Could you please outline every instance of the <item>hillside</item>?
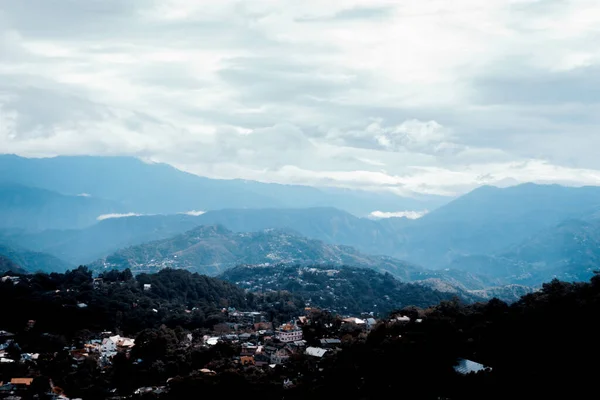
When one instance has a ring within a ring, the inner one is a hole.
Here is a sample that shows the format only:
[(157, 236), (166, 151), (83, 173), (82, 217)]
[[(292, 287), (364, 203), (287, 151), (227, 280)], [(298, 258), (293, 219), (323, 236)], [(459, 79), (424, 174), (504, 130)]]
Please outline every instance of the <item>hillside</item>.
[(216, 275), (231, 267), (242, 264), (317, 264), (350, 265), (387, 271), (404, 280), (418, 279), (423, 274), (428, 274), (425, 270), (407, 263), (387, 257), (365, 255), (348, 246), (329, 245), (317, 240), (306, 238), (293, 233), (275, 230), (268, 230), (260, 232), (236, 233), (218, 226), (202, 226), (171, 238), (122, 249), (109, 256), (92, 264), (92, 268), (98, 271), (115, 268), (120, 270), (128, 268), (135, 272), (153, 272), (168, 267), (185, 269), (210, 275)]
[[(239, 266), (228, 270), (218, 277), (254, 292), (287, 291), (297, 296), (308, 305), (330, 310), (343, 315), (358, 315), (372, 312), (376, 315), (384, 315), (394, 310), (409, 306), (427, 307), (451, 298), (453, 294), (440, 292), (421, 285), (402, 283), (389, 274), (382, 274), (370, 269), (349, 267), (314, 265), (303, 266), (293, 265), (276, 265), (274, 266)], [(470, 302), (472, 298), (464, 299)]]
[[(220, 310), (224, 305), (244, 309), (250, 307), (243, 290), (227, 282), (185, 271), (164, 270), (155, 275), (140, 275), (135, 278), (129, 273), (103, 275), (103, 284), (93, 287), (91, 272), (84, 266), (62, 274), (43, 274), (24, 276), (18, 286), (9, 283), (0, 283), (0, 304), (18, 304), (18, 307), (4, 307), (3, 312), (3, 330), (20, 330), (30, 318), (36, 321), (36, 331), (71, 335), (81, 329), (88, 329), (97, 331), (118, 329), (133, 335), (146, 327), (159, 326), (164, 323), (171, 325), (182, 325), (191, 328), (211, 326), (219, 321)], [(151, 284), (151, 290), (143, 290), (143, 284)], [(79, 303), (87, 304), (85, 308), (75, 307)], [(184, 312), (194, 307), (194, 313)], [(57, 317), (62, 323), (57, 324)]]
[(49, 230), (33, 233), (0, 232), (0, 237), (4, 237), (7, 241), (26, 248), (50, 254), (65, 260), (75, 265), (82, 265), (106, 256), (121, 248), (155, 240), (164, 239), (189, 230), (199, 225), (197, 215), (170, 215), (136, 216), (105, 219), (89, 227), (77, 230)]
[(63, 272), (72, 267), (73, 266), (60, 259), (48, 254), (0, 244), (0, 256), (8, 260), (13, 264), (18, 265), (21, 269), (17, 272), (23, 272), (32, 273), (40, 271), (43, 272)]
[(0, 255), (0, 274), (8, 272), (25, 273), (26, 271), (7, 257), (2, 255)]
[(30, 159), (9, 155), (0, 155), (0, 179), (72, 195), (87, 193), (94, 197), (109, 199), (123, 204), (129, 212), (149, 214), (169, 214), (194, 210), (210, 210), (228, 208), (260, 208), (337, 207), (358, 215), (367, 215), (374, 210), (387, 211), (432, 209), (447, 202), (448, 198), (436, 196), (423, 196), (416, 198), (403, 198), (390, 193), (379, 193), (333, 188), (319, 189), (307, 186), (271, 184), (242, 180), (227, 180), (211, 179), (187, 173), (165, 164), (149, 163), (130, 157), (62, 157)]
[(120, 204), (115, 202), (84, 196), (69, 196), (47, 190), (19, 185), (0, 182), (0, 229), (20, 229), (30, 231), (35, 231), (53, 228), (57, 229), (74, 228), (79, 228), (95, 224), (99, 215), (125, 211)]
[(539, 285), (556, 277), (566, 281), (584, 281), (589, 279), (600, 264), (600, 220), (595, 215), (582, 219), (567, 220), (551, 228), (546, 229), (516, 245), (512, 246), (497, 254), (487, 255), (475, 255), (456, 259), (449, 267), (475, 273), (484, 273), (507, 283), (520, 283), (528, 285)]
[(410, 222), (403, 218), (391, 218), (377, 221), (365, 218), (359, 218), (347, 212), (329, 207), (322, 208), (286, 209), (230, 209), (210, 211), (198, 216), (182, 214), (164, 215), (148, 215), (106, 219), (86, 228), (75, 230), (47, 230), (40, 232), (0, 232), (0, 236), (17, 245), (57, 256), (74, 264), (83, 264), (104, 257), (121, 248), (167, 238), (186, 231), (200, 225), (221, 225), (235, 232), (255, 232), (271, 229), (293, 231), (309, 238), (323, 241), (327, 243), (352, 246), (361, 251), (372, 254), (391, 254), (399, 245), (396, 234), (398, 229)]
[(600, 208), (600, 187), (584, 187), (578, 188), (547, 185), (525, 184), (507, 188), (481, 187), (435, 210), (398, 231), (399, 241), (403, 244), (393, 255), (422, 265), (441, 268), (456, 258), (476, 254), (486, 254), (497, 253), (565, 220), (588, 214)]
[[(333, 208), (320, 208), (286, 209), (231, 209), (211, 211), (205, 213), (198, 218), (201, 224), (206, 225), (220, 224), (235, 232), (253, 232), (268, 229), (290, 229), (302, 235), (328, 243), (352, 246), (372, 254), (390, 254), (394, 246), (398, 244), (392, 229), (380, 221), (357, 217), (344, 211)], [(400, 218), (392, 218), (396, 220)]]

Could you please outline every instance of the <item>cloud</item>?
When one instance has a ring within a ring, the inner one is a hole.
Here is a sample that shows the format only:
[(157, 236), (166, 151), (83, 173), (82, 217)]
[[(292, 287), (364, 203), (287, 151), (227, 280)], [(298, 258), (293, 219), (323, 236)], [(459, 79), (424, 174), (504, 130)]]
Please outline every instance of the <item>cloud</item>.
[(205, 213), (205, 211), (204, 211), (193, 210), (189, 211), (181, 213), (182, 214), (193, 216), (199, 216)]
[(108, 219), (121, 218), (134, 217), (141, 216), (144, 214), (130, 213), (112, 213), (110, 214), (104, 214), (97, 217), (97, 220), (100, 221)]
[(600, 144), (600, 100), (599, 96), (600, 40), (600, 6), (592, 1), (474, 0), (404, 2), (392, 0), (294, 1), (185, 0), (76, 2), (71, 0), (26, 0), (6, 2), (0, 12), (0, 151), (28, 156), (91, 154), (131, 155), (171, 164), (192, 173), (218, 178), (241, 178), (272, 182), (349, 187), (411, 195), (430, 193), (454, 195), (482, 184), (531, 181), (599, 185), (600, 161), (595, 150)]
[(425, 210), (423, 211), (411, 211), (389, 212), (375, 211), (369, 214), (369, 218), (375, 219), (396, 218), (418, 219), (429, 212)]

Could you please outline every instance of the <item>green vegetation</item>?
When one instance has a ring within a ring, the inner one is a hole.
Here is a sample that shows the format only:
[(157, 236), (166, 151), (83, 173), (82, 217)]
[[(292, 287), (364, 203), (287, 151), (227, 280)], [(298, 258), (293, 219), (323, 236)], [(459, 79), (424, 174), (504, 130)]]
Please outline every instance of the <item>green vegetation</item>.
[[(402, 283), (388, 273), (383, 274), (369, 269), (341, 266), (321, 266), (277, 265), (268, 267), (254, 266), (239, 266), (225, 272), (220, 277), (252, 292), (261, 293), (272, 291), (287, 291), (298, 297), (309, 305), (330, 310), (335, 313), (354, 315), (371, 312), (375, 315), (384, 315), (395, 309), (411, 305), (422, 307), (427, 307), (452, 298), (452, 294), (439, 292), (421, 285)], [(474, 297), (469, 297), (466, 293), (462, 293), (464, 301), (472, 301)]]
[(215, 275), (240, 264), (278, 264), (282, 263), (350, 265), (389, 272), (403, 280), (418, 279), (436, 275), (423, 269), (405, 262), (387, 257), (365, 255), (348, 246), (329, 245), (317, 240), (306, 238), (293, 233), (275, 230), (245, 233), (235, 233), (219, 225), (215, 226), (202, 226), (168, 239), (148, 243), (120, 250), (102, 260), (91, 264), (90, 267), (96, 271), (107, 269), (124, 269), (129, 268), (134, 272), (155, 272), (167, 267), (179, 268), (211, 275)]
[(69, 264), (51, 255), (43, 253), (27, 250), (17, 247), (8, 246), (0, 244), (0, 254), (5, 260), (9, 260), (12, 265), (16, 265), (20, 268), (20, 272), (32, 273), (33, 272), (63, 272), (71, 267)]

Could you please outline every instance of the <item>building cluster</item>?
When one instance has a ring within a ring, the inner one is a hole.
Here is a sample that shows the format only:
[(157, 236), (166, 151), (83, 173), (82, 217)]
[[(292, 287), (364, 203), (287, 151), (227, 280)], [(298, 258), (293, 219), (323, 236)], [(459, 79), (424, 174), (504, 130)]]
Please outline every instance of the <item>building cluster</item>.
[[(135, 344), (135, 339), (114, 335), (110, 332), (102, 332), (97, 338), (87, 341), (82, 348), (66, 347), (62, 350), (67, 351), (72, 361), (73, 368), (77, 368), (89, 358), (94, 358), (102, 369), (109, 366), (113, 357), (119, 352), (123, 352), (128, 355)], [(22, 352), (12, 333), (0, 329), (0, 364), (20, 364), (33, 370), (37, 369), (37, 363), (40, 358), (40, 354)], [(30, 388), (35, 378), (15, 376), (5, 382), (0, 382), (0, 399), (6, 399), (17, 400), (31, 397)], [(45, 394), (45, 398), (56, 400), (69, 400), (62, 389), (56, 386), (50, 381), (49, 392)], [(28, 321), (27, 328), (33, 327), (36, 321)]]

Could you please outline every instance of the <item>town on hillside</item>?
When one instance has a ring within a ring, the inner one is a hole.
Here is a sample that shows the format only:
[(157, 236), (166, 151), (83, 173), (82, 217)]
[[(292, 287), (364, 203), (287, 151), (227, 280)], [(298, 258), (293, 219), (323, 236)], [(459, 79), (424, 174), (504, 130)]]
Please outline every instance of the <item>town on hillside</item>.
[[(268, 320), (265, 312), (255, 311), (241, 311), (228, 307), (221, 310), (226, 322), (215, 325), (212, 330), (205, 330), (202, 335), (185, 331), (172, 346), (190, 352), (198, 350), (208, 352), (212, 348), (228, 348), (218, 353), (229, 355), (220, 359), (208, 359), (206, 365), (197, 372), (214, 376), (220, 370), (219, 365), (227, 364), (241, 371), (258, 368), (268, 373), (276, 371), (284, 388), (293, 387), (296, 377), (292, 368), (286, 373), (288, 364), (302, 360), (318, 369), (321, 362), (340, 351), (345, 342), (357, 337), (365, 338), (377, 323), (411, 323), (411, 318), (406, 315), (397, 315), (387, 320), (378, 321), (369, 313), (358, 316), (337, 316), (321, 309), (306, 307), (304, 313), (285, 323), (275, 326)], [(42, 364), (57, 362), (66, 363), (72, 371), (84, 370), (93, 364), (107, 373), (124, 357), (135, 365), (145, 363), (144, 355), (155, 357), (152, 353), (170, 350), (153, 348), (152, 338), (145, 338), (143, 332), (136, 338), (122, 336), (111, 331), (87, 332), (87, 337), (78, 339), (64, 347), (62, 352), (32, 354), (21, 351), (18, 334), (0, 330), (0, 356), (4, 381), (0, 383), (0, 399), (12, 399), (29, 398), (34, 394), (47, 399), (76, 399), (49, 380), (45, 379), (39, 374)], [(169, 391), (169, 384), (177, 377), (168, 377), (161, 385), (144, 386), (134, 389), (134, 397), (150, 393), (158, 395)], [(31, 319), (24, 328), (24, 334), (36, 325)], [(115, 389), (113, 399), (122, 398)], [(420, 323), (422, 318), (414, 318), (412, 323)], [(42, 334), (50, 340), (52, 335)], [(155, 341), (160, 342), (161, 338), (154, 337)]]

